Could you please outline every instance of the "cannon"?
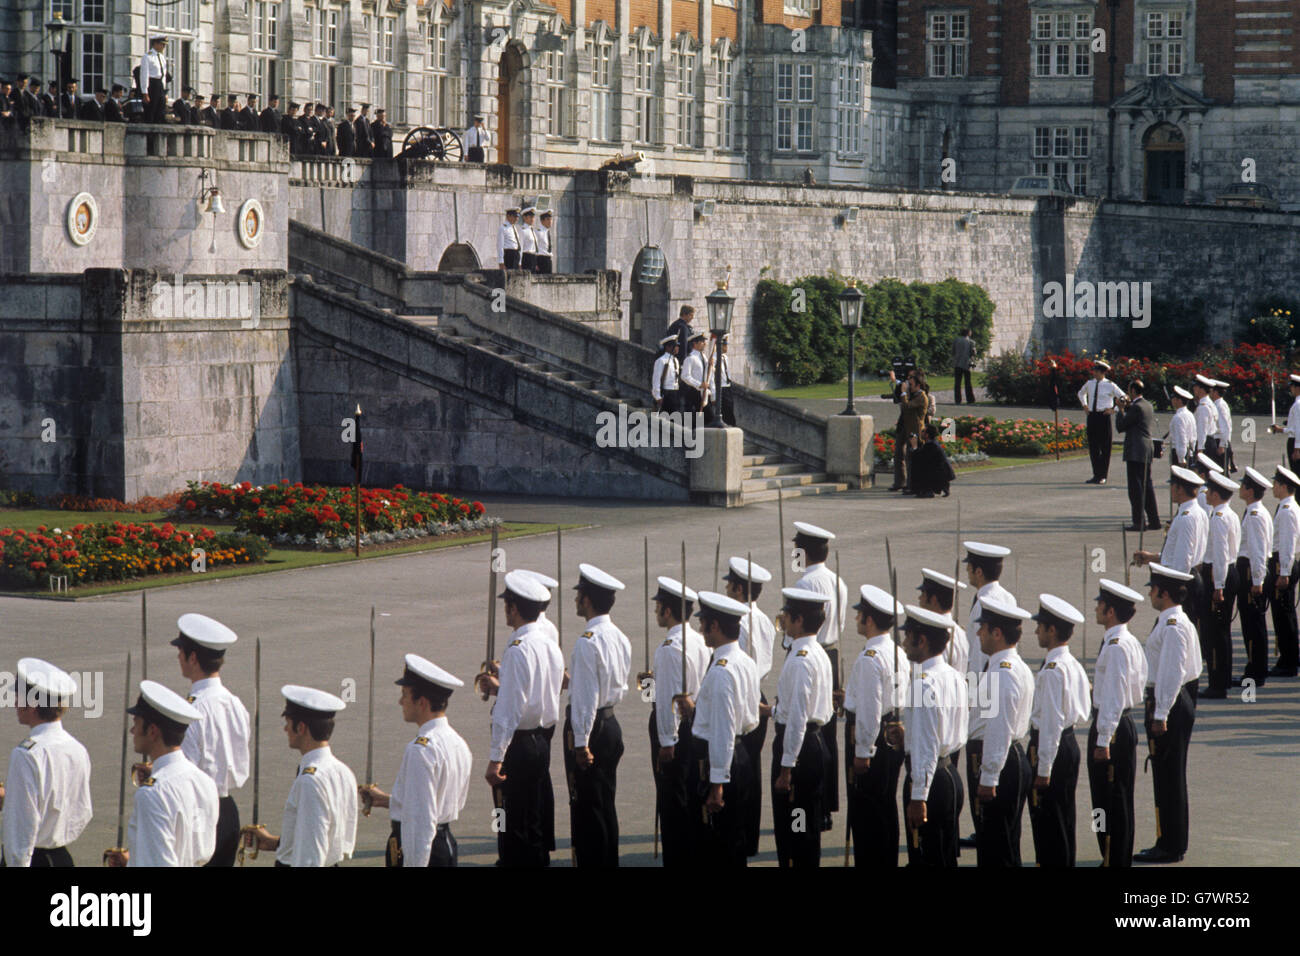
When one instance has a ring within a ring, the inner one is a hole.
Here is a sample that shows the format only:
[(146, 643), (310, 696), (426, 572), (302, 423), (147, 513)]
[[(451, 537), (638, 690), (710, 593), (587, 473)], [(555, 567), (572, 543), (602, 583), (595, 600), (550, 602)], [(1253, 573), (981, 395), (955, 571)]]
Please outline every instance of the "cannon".
[(462, 146), (460, 138), (455, 131), (448, 128), (435, 128), (422, 126), (411, 130), (404, 139), (403, 146), (398, 158), (413, 159), (424, 159), (449, 162), (460, 162), (462, 157)]

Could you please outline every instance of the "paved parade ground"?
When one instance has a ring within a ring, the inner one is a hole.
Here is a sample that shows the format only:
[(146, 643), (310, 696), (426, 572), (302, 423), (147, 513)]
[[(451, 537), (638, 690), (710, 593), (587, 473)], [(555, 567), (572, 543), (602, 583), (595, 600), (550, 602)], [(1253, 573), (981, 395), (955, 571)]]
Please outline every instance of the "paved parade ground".
[[(298, 760), (285, 744), (279, 687), (294, 682), (345, 694), (354, 685), (356, 703), (339, 717), (333, 750), (362, 778), (365, 766), (368, 621), (372, 603), (378, 610), (375, 740), (375, 782), (389, 789), (404, 745), (416, 728), (402, 723), (398, 701), (403, 653), (420, 653), (469, 682), (484, 658), (489, 544), (478, 544), (425, 553), (157, 589), (149, 593), (149, 676), (185, 693), (171, 640), (180, 613), (203, 612), (231, 625), (242, 639), (228, 655), (222, 678), (252, 711), (254, 638), (262, 638), (261, 820), (275, 833)], [(963, 473), (949, 498), (923, 501), (877, 489), (786, 501), (783, 541), (790, 542), (792, 520), (805, 520), (835, 531), (841, 572), (852, 592), (867, 582), (888, 588), (884, 537), (889, 534), (903, 602), (912, 602), (923, 565), (951, 573), (956, 555), (956, 520), (960, 501), (961, 537), (1010, 546), (1003, 582), (1025, 607), (1036, 609), (1039, 592), (1053, 592), (1084, 610), (1090, 623), (1070, 644), (1091, 673), (1102, 628), (1090, 622), (1099, 576), (1125, 580), (1120, 530), (1129, 510), (1117, 448), (1107, 486), (1086, 486), (1087, 460)], [(1300, 788), (1300, 679), (1271, 679), (1254, 699), (1203, 700), (1197, 708), (1189, 761), (1191, 838), (1184, 865), (1242, 866), (1293, 864), (1298, 840), (1294, 812)], [(627, 582), (612, 615), (632, 641), (634, 673), (645, 654), (642, 538), (649, 538), (650, 576), (678, 575), (682, 539), (688, 547), (688, 584), (711, 589), (717, 528), (722, 528), (722, 559), (748, 553), (775, 572), (778, 560), (777, 502), (730, 510), (610, 500), (590, 501), (488, 497), (488, 513), (512, 520), (587, 524), (563, 535), (563, 581), (548, 615), (562, 620), (565, 657), (583, 628), (570, 591), (580, 561), (591, 562)], [(96, 864), (115, 836), (124, 657), (140, 647), (140, 596), (131, 594), (67, 602), (0, 597), (4, 668), (25, 655), (47, 658), (72, 672), (103, 671), (103, 714), (94, 720), (70, 713), (66, 725), (91, 751), (94, 820), (71, 849), (78, 864)], [(617, 709), (626, 749), (619, 773), (618, 801), (623, 865), (652, 865), (653, 791), (646, 726), (650, 707), (633, 690)], [(453, 695), (449, 717), (475, 754), (469, 802), (454, 828), (462, 865), (492, 864), (496, 857), (489, 789), (482, 779), (489, 744), (489, 706), (468, 688)], [(556, 538), (549, 534), (505, 542), (505, 566), (556, 573)], [(359, 824), (354, 865), (381, 866), (389, 827), (387, 810), (377, 810)], [(568, 817), (559, 733), (552, 754), (558, 846), (553, 865), (568, 865)], [(1136, 850), (1155, 842), (1151, 778), (1138, 767)], [(1101, 862), (1088, 826), (1087, 773), (1081, 768), (1078, 797), (1078, 865)], [(763, 832), (759, 865), (775, 865), (767, 777), (772, 729), (770, 724), (763, 760)], [(822, 865), (841, 865), (844, 857), (844, 813), (837, 813), (834, 830), (823, 837)], [(1258, 467), (1269, 472), (1283, 450), (1281, 437), (1263, 437)], [(1144, 603), (1129, 628), (1144, 641), (1157, 615)], [(1029, 627), (1020, 650), (1033, 671), (1043, 657)], [(1166, 461), (1156, 462), (1162, 521), (1167, 522)], [(252, 780), (236, 796), (243, 822), (251, 822)], [(862, 646), (850, 616), (841, 654), (857, 654)], [(1035, 858), (1027, 812), (1023, 821), (1022, 855), (1029, 866)], [(1083, 594), (1084, 549), (1107, 568), (1104, 575), (1090, 571)], [(774, 582), (758, 603), (771, 614), (779, 602)], [(1246, 658), (1234, 624), (1234, 675)], [(774, 696), (779, 659), (763, 684), (769, 700)], [(510, 632), (498, 612), (497, 654)], [(1132, 570), (1132, 584), (1145, 594), (1146, 570)], [(9, 716), (4, 732), (15, 743), (23, 732)], [(1158, 551), (1162, 533), (1148, 533), (1145, 548)], [(970, 833), (969, 809), (963, 809), (961, 833)], [(974, 850), (963, 851), (962, 865), (974, 865)], [(274, 854), (264, 853), (255, 865), (270, 866)], [(1238, 461), (1249, 463), (1251, 451), (1238, 449)], [(970, 592), (958, 608), (964, 623)], [(1077, 730), (1082, 749), (1088, 728)]]

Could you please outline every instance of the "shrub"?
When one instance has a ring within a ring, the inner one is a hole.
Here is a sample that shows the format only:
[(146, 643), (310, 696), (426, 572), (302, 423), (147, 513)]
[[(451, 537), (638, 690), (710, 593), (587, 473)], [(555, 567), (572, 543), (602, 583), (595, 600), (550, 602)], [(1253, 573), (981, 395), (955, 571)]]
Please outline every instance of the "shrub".
[(1146, 328), (1134, 329), (1130, 321), (1124, 324), (1124, 331), (1117, 345), (1119, 354), (1149, 356), (1155, 358), (1188, 358), (1196, 354), (1206, 340), (1207, 322), (1207, 306), (1203, 299), (1195, 298), (1184, 301), (1153, 297), (1150, 314), (1150, 323)]

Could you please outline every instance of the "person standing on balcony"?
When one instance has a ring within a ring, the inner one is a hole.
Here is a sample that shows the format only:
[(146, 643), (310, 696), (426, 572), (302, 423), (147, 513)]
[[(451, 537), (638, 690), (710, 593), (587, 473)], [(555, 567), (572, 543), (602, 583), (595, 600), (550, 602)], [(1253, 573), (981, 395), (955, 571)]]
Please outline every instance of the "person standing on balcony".
[(500, 226), (497, 245), (498, 257), (498, 267), (504, 270), (518, 269), (520, 265), (521, 238), (517, 224), (519, 216), (519, 210), (516, 206), (505, 210), (506, 222)]
[(536, 271), (540, 274), (553, 274), (553, 235), (551, 231), (553, 216), (551, 210), (545, 210), (539, 217), (540, 222), (533, 230), (537, 240)]
[(537, 241), (534, 229), (534, 224), (536, 212), (535, 207), (529, 206), (522, 210), (523, 223), (518, 231), (521, 239), (521, 258), (520, 267), (527, 272), (536, 272), (536, 264)]
[(159, 124), (165, 122), (165, 112), (167, 105), (167, 87), (168, 69), (167, 59), (164, 52), (167, 40), (163, 35), (152, 35), (149, 40), (150, 49), (146, 52), (141, 61), (139, 71), (139, 84), (144, 95), (145, 107), (144, 122)]

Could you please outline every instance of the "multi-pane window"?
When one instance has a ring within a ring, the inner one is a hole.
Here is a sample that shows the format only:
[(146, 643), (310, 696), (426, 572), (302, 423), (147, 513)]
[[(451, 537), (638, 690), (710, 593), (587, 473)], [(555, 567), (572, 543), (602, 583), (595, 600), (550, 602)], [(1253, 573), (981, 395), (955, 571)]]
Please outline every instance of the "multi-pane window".
[(677, 146), (690, 147), (696, 145), (695, 134), (695, 75), (696, 53), (689, 51), (675, 51), (672, 55), (673, 69), (677, 82), (676, 112), (677, 122)]
[(345, 98), (337, 95), (339, 79), (338, 45), (340, 12), (336, 9), (309, 6), (304, 9), (306, 22), (311, 40), (310, 85), (310, 101), (330, 103)]
[(363, 29), (370, 52), (370, 65), (368, 81), (369, 98), (377, 107), (385, 107), (388, 113), (387, 118), (390, 123), (404, 122), (404, 97), (402, 93), (401, 74), (393, 69), (395, 58), (397, 17), (363, 15)]
[(863, 66), (840, 63), (837, 86), (837, 150), (841, 153), (857, 154), (863, 151), (862, 131), (863, 111)]
[(280, 13), (280, 3), (262, 2), (250, 3), (250, 11), (252, 15), (252, 34), (250, 38), (250, 66), (251, 92), (256, 93), (265, 103), (267, 95), (276, 91), (278, 36)]
[(104, 34), (87, 32), (81, 34), (80, 41), (81, 62), (80, 85), (81, 92), (89, 93), (106, 86), (105, 75)]
[(569, 112), (568, 105), (569, 89), (567, 83), (566, 58), (563, 50), (544, 52), (541, 56), (545, 72), (546, 95), (545, 132), (553, 136), (561, 136), (568, 135), (568, 122)]
[[(179, 0), (173, 3), (150, 3), (146, 5), (147, 15), (148, 29), (169, 32), (193, 33), (197, 28), (199, 22), (197, 10), (198, 0)], [(100, 11), (98, 22), (103, 22), (105, 18), (103, 13), (104, 3), (100, 0), (90, 3), (83, 1), (83, 20), (90, 22), (85, 10), (89, 7), (98, 7)], [(72, 4), (71, 0), (66, 0), (66, 6), (71, 8)], [(64, 19), (70, 18), (66, 14)]]
[(812, 0), (784, 0), (784, 10), (786, 14), (802, 17), (811, 17)]
[(1034, 76), (1041, 77), (1090, 76), (1092, 71), (1091, 45), (1092, 13), (1035, 13), (1033, 38), (1034, 54)]
[(1033, 174), (1039, 176), (1056, 176), (1068, 182), (1076, 195), (1086, 195), (1088, 186), (1088, 158), (1090, 154), (1091, 136), (1090, 128), (1085, 126), (1057, 126), (1053, 127), (1035, 127), (1033, 147)]
[(58, 18), (70, 23), (74, 17), (74, 5), (73, 0), (51, 0), (50, 5), (50, 15), (51, 19)]
[(814, 100), (814, 66), (809, 63), (778, 62), (777, 67), (776, 100), (776, 150), (787, 150), (809, 151), (813, 150), (813, 130), (815, 117)]
[(651, 47), (633, 47), (633, 53), (635, 60), (634, 98), (634, 119), (636, 127), (634, 137), (637, 142), (648, 143), (655, 143), (657, 129), (655, 109), (658, 101), (654, 95), (654, 88), (656, 64), (656, 51)]
[(424, 73), (421, 86), (422, 100), (422, 114), (419, 123), (438, 127), (448, 126), (460, 120), (453, 113), (451, 101), (451, 80), (449, 66), (448, 24), (421, 21), (421, 34), (423, 41), (423, 51)]
[(598, 42), (589, 36), (586, 42), (586, 50), (591, 59), (591, 87), (592, 93), (590, 138), (599, 141), (611, 141), (617, 138), (614, 133), (612, 76), (613, 52), (613, 44), (609, 42)]
[[(81, 0), (77, 4), (70, 0), (49, 0), (49, 14), (52, 20), (55, 14), (70, 28), (66, 41), (60, 41), (60, 48), (66, 42), (72, 54), (70, 59), (71, 79), (80, 83), (81, 93), (86, 94), (106, 85), (105, 38), (106, 15), (105, 0)], [(56, 84), (51, 81), (50, 93), (57, 94)]]
[(1147, 12), (1146, 32), (1146, 74), (1150, 76), (1165, 74), (1176, 76), (1182, 74), (1184, 54), (1184, 13), (1180, 11)]
[(930, 13), (927, 26), (927, 40), (929, 77), (964, 77), (967, 70), (967, 51), (969, 43), (968, 17), (966, 13)]
[(719, 54), (715, 59), (716, 79), (716, 93), (718, 104), (718, 149), (735, 150), (735, 57), (728, 55)]
[(105, 22), (106, 16), (106, 0), (82, 0), (82, 11), (81, 22), (86, 23), (101, 23)]

